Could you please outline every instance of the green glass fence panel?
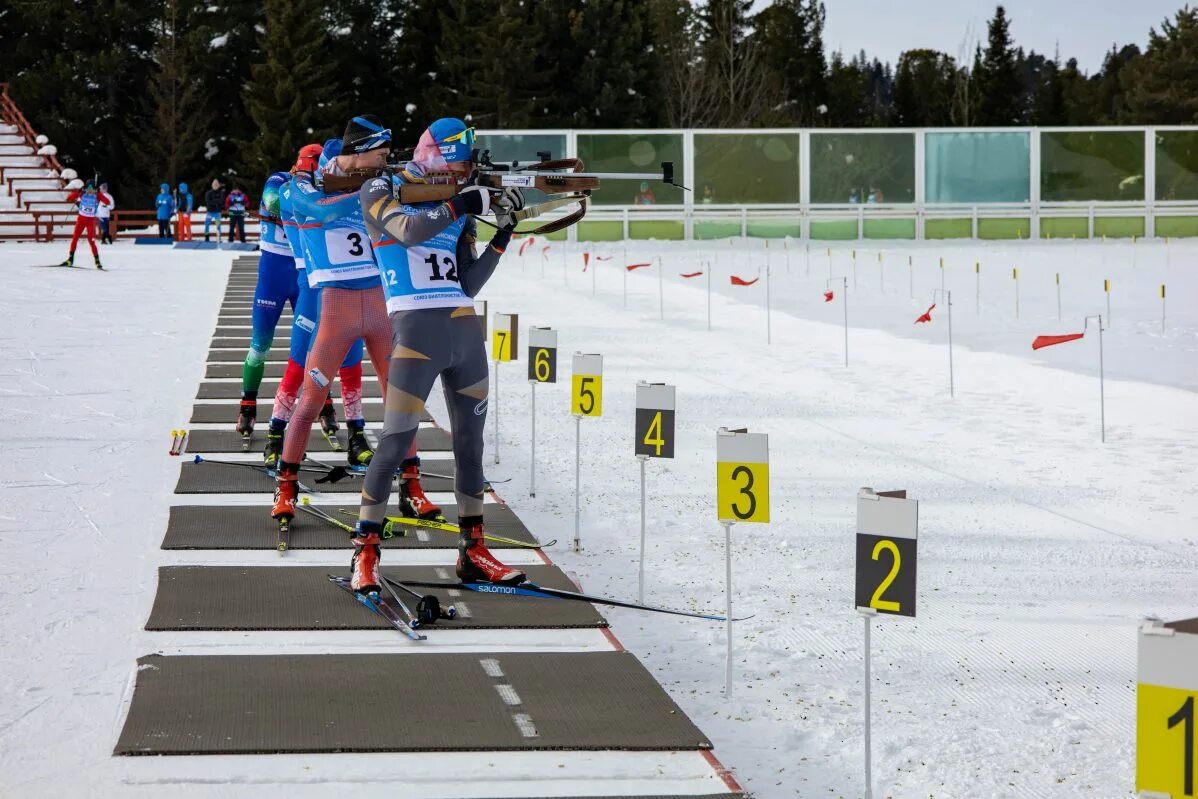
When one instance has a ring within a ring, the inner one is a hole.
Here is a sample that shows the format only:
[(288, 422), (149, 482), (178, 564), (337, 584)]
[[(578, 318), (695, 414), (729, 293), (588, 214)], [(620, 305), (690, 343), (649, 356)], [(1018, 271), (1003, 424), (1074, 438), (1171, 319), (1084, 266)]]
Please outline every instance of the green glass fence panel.
[(1094, 223), (1094, 236), (1101, 238), (1122, 238), (1143, 237), (1145, 230), (1145, 217), (1096, 217)]
[(972, 220), (968, 218), (930, 218), (925, 220), (924, 225), (925, 238), (930, 240), (939, 239), (972, 238)]
[(1155, 234), (1157, 238), (1170, 237), (1198, 237), (1198, 217), (1190, 216), (1162, 217), (1158, 216), (1155, 220)]
[(840, 219), (818, 220), (812, 219), (809, 224), (810, 238), (814, 240), (854, 240), (858, 238), (858, 232), (857, 219)]
[(1044, 239), (1080, 239), (1089, 237), (1089, 223), (1087, 218), (1069, 217), (1042, 217), (1040, 221), (1040, 236)]
[[(683, 138), (681, 134), (592, 134), (580, 133), (577, 137), (577, 153), (584, 163), (587, 171), (602, 172), (636, 172), (660, 174), (662, 161), (674, 162), (675, 180), (685, 186), (690, 185), (683, 163)], [(601, 189), (594, 194), (592, 202), (597, 205), (654, 205), (683, 203), (682, 189), (656, 181), (622, 180), (604, 180)]]
[(874, 219), (866, 218), (863, 222), (862, 231), (864, 239), (914, 239), (916, 235), (916, 222), (914, 218), (884, 218)]
[(747, 224), (747, 233), (749, 237), (760, 238), (772, 238), (779, 239), (787, 237), (797, 238), (801, 236), (801, 222), (797, 220), (750, 220)]
[(1145, 197), (1144, 172), (1144, 133), (1140, 131), (1045, 132), (1041, 132), (1041, 200), (1047, 202), (1082, 201), (1143, 201)]
[(912, 203), (915, 198), (915, 137), (913, 133), (812, 133), (811, 138), (811, 202), (816, 203)]
[(978, 238), (989, 240), (1023, 239), (1029, 237), (1030, 223), (1029, 218), (996, 218), (986, 219), (978, 219)]
[(578, 241), (618, 241), (623, 240), (623, 221), (581, 221), (576, 225)]
[(722, 203), (747, 204), (798, 204), (800, 200), (800, 137), (798, 133), (764, 134), (720, 134), (696, 133), (694, 139), (694, 203), (699, 204)]
[(685, 226), (682, 221), (664, 220), (629, 220), (629, 238), (641, 240), (647, 239), (666, 240), (681, 240), (685, 238)]
[(1161, 131), (1156, 134), (1155, 199), (1163, 201), (1176, 200), (1198, 200), (1198, 131)]
[(1026, 132), (957, 132), (929, 133), (925, 137), (925, 200), (929, 203), (1021, 203), (1030, 201), (1030, 135)]
[(691, 228), (694, 240), (708, 240), (741, 236), (741, 222), (736, 220), (696, 220)]

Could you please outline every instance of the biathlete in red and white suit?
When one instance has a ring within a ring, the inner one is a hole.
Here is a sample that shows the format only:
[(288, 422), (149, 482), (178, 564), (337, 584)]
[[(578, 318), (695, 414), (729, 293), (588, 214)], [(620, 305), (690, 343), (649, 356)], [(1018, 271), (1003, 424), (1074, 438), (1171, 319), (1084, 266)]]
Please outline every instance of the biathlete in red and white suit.
[(78, 215), (75, 223), (68, 258), (60, 265), (72, 267), (77, 244), (81, 234), (86, 231), (88, 243), (92, 251), (96, 269), (102, 269), (95, 238), (97, 209), (101, 205), (110, 206), (113, 202), (107, 195), (97, 190), (93, 182), (89, 180), (84, 188), (75, 190), (68, 196), (67, 201), (78, 205)]

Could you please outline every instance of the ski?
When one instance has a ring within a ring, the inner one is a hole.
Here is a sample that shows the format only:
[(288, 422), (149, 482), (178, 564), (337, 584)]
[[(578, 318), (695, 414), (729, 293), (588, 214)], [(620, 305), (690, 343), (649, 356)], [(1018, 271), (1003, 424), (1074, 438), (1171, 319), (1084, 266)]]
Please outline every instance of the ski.
[(321, 433), (325, 440), (335, 452), (340, 452), (344, 449), (336, 435), (339, 429), (334, 417), (328, 414), (322, 412), (318, 417)]
[(336, 429), (331, 433), (325, 431), (322, 426), (322, 435), (333, 451), (338, 452), (343, 451), (343, 448), (336, 434)]
[(406, 584), (384, 575), (383, 579), (389, 591), (399, 600), (395, 593), (396, 588), (417, 599), (417, 609), (416, 614), (421, 624), (432, 623), (439, 619), (454, 620), (457, 616), (457, 608), (451, 604), (446, 608), (442, 608), (439, 598), (432, 594), (420, 594)]
[[(727, 617), (717, 614), (708, 614), (658, 607), (565, 590), (545, 587), (529, 582), (525, 582), (515, 585), (474, 582), (447, 582), (408, 580), (410, 586), (433, 588), (468, 590), (481, 593), (581, 601), (610, 606), (716, 621), (726, 621)], [(733, 618), (734, 621), (742, 621), (753, 616)]]
[(249, 451), (252, 443), (252, 432), (248, 432), (242, 433), (242, 451), (244, 452)]
[(388, 605), (376, 595), (370, 594), (362, 594), (353, 590), (348, 580), (329, 574), (328, 578), (332, 583), (348, 593), (364, 606), (384, 618), (397, 630), (412, 640), (417, 641), (427, 640), (426, 636), (413, 629)]
[[(399, 596), (394, 587), (388, 582), (386, 577), (383, 577), (383, 586), (389, 594), (391, 599), (402, 612), (403, 616), (406, 617), (408, 625), (413, 630), (419, 629), (422, 623), (422, 619), (416, 616), (407, 605)], [(437, 617), (434, 616), (429, 619), (428, 623), (436, 622)]]
[[(207, 463), (234, 466), (252, 469), (268, 476), (273, 479), (277, 479), (277, 471), (262, 464), (247, 461), (245, 462), (206, 458), (200, 455), (196, 454), (193, 461), (194, 464)], [(297, 487), (302, 491), (309, 493), (319, 493), (317, 490), (300, 481), (297, 481)], [(317, 471), (310, 469), (305, 469), (301, 468), (300, 471)]]
[[(445, 521), (429, 520), (411, 517), (393, 516), (388, 516), (384, 528), (384, 538), (396, 537), (394, 526), (399, 525), (437, 530), (456, 535), (460, 534), (460, 528), (455, 524)], [(487, 533), (483, 535), (486, 541), (505, 544), (515, 548), (536, 549), (556, 545), (557, 539), (552, 540), (543, 544), (536, 544)], [(338, 509), (341, 514), (357, 518), (359, 513), (343, 509)]]
[(291, 530), (291, 525), (292, 519), (287, 517), (278, 517), (278, 527), (277, 550), (280, 555), (284, 555), (290, 548)]

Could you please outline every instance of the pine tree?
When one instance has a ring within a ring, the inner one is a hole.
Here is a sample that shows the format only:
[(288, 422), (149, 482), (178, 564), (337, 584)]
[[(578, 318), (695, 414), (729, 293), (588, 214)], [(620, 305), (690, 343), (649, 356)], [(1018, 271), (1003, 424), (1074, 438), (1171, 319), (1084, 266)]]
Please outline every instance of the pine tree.
[(1009, 29), (1009, 24), (1004, 7), (999, 5), (988, 27), (988, 44), (981, 62), (980, 74), (975, 72), (974, 79), (978, 82), (979, 102), (975, 124), (986, 126), (1004, 126), (1017, 125), (1023, 123), (1025, 103), (1015, 50), (1012, 45)]
[(812, 126), (823, 123), (827, 110), (826, 62), (824, 57), (822, 36), (825, 16), (824, 4), (818, 0), (777, 0), (757, 14), (755, 21), (763, 48), (763, 57), (770, 71), (780, 86), (783, 97), (780, 118), (786, 124)]
[(1029, 123), (1039, 126), (1059, 126), (1065, 124), (1065, 101), (1058, 59), (1048, 60), (1034, 54), (1029, 59), (1032, 72), (1032, 107)]
[(350, 114), (369, 113), (377, 115), (388, 125), (398, 125), (405, 115), (405, 108), (409, 100), (402, 89), (404, 83), (398, 80), (397, 47), (401, 32), (395, 0), (324, 0), (328, 29), (328, 55), (337, 62), (338, 98)]
[(132, 188), (139, 194), (148, 195), (161, 181), (176, 186), (180, 181), (196, 183), (214, 118), (198, 83), (189, 80), (188, 69), (195, 61), (196, 42), (189, 28), (197, 0), (165, 0), (157, 26), (157, 40), (151, 55), (156, 67), (150, 79), (141, 114), (131, 120), (128, 131), (133, 166), (132, 175), (139, 180)]
[(413, 146), (424, 129), (437, 118), (448, 115), (460, 116), (465, 112), (452, 106), (456, 101), (451, 89), (446, 88), (444, 63), (450, 55), (442, 45), (441, 17), (445, 3), (441, 0), (395, 0), (395, 27), (398, 35), (394, 51), (394, 84), (390, 89), (398, 99), (395, 116), (385, 119), (405, 148)]
[(1142, 57), (1128, 67), (1126, 76), (1128, 109), (1136, 121), (1147, 124), (1198, 124), (1198, 7), (1187, 6), (1176, 13), (1175, 20), (1164, 20), (1159, 33), (1154, 28), (1150, 32), (1148, 46)]
[(704, 96), (713, 113), (712, 124), (719, 127), (736, 127), (767, 124), (779, 103), (781, 91), (765, 64), (762, 42), (754, 35), (750, 14), (753, 0), (709, 0), (698, 10), (697, 27), (700, 35)]
[[(653, 127), (658, 121), (656, 104), (659, 94), (653, 25), (648, 6), (639, 0), (587, 0), (568, 12), (569, 45), (557, 60), (565, 69), (560, 68), (558, 90), (572, 94), (571, 109), (567, 124), (573, 127)], [(568, 54), (575, 54), (575, 59), (564, 58)]]
[(954, 59), (947, 54), (932, 50), (921, 49), (904, 52), (900, 57), (894, 85), (894, 124), (904, 127), (935, 127), (952, 125), (951, 108), (957, 71)]
[(326, 56), (326, 27), (319, 0), (264, 0), (265, 28), (262, 36), (260, 60), (251, 66), (251, 77), (243, 95), (247, 111), (255, 126), (252, 136), (240, 142), (240, 162), (246, 182), (251, 185), (261, 181), (272, 172), (288, 168), (302, 145), (339, 133), (345, 111), (335, 100), (338, 95), (336, 67)]
[(837, 51), (831, 57), (827, 82), (829, 113), (829, 124), (833, 127), (864, 127), (869, 124), (871, 112), (870, 95), (870, 78), (856, 57), (846, 63), (841, 52)]
[(666, 126), (688, 128), (705, 126), (709, 118), (710, 110), (704, 100), (704, 84), (702, 70), (698, 68), (700, 53), (697, 12), (690, 0), (648, 0), (649, 12), (654, 33), (658, 92), (661, 99), (662, 121)]

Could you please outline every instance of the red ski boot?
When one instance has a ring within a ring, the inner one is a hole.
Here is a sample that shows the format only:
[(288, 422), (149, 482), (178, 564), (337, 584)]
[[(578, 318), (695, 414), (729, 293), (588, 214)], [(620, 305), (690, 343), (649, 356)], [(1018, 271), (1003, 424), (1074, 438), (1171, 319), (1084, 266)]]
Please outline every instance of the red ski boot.
[(410, 466), (403, 469), (401, 476), (399, 506), (401, 514), (406, 517), (441, 521), (445, 520), (441, 508), (426, 497), (420, 482), (419, 466)]
[(514, 585), (524, 582), (526, 578), (524, 572), (507, 566), (498, 560), (485, 545), (483, 521), (481, 516), (460, 518), (461, 538), (459, 542), (456, 570), (458, 578), (464, 582), (485, 582)]
[(277, 477), (276, 489), (274, 497), (275, 501), (271, 513), (272, 518), (279, 520), (285, 519), (289, 521), (295, 517), (295, 506), (298, 494), (298, 465), (280, 462)]
[(372, 593), (376, 594), (380, 591), (381, 581), (379, 570), (381, 555), (379, 544), (378, 523), (360, 522), (355, 537), (351, 540), (355, 548), (351, 561), (351, 570), (352, 574), (350, 584), (353, 590), (360, 593)]

